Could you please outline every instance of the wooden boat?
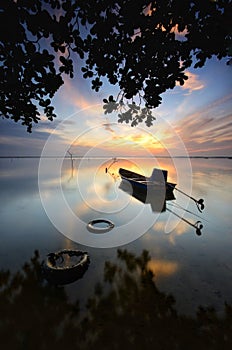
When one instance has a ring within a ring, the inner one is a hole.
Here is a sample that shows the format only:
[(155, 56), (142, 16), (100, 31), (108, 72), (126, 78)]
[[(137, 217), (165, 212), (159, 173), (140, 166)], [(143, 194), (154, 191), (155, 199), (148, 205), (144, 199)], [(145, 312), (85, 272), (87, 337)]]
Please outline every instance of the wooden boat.
[(131, 171), (126, 169), (120, 168), (119, 171), (122, 181), (119, 188), (128, 193), (138, 200), (144, 203), (150, 203), (151, 207), (154, 212), (162, 212), (166, 210), (166, 200), (174, 200), (175, 198), (173, 191), (176, 185), (177, 184), (167, 182), (167, 177), (168, 173), (166, 170), (162, 170), (154, 168), (151, 177), (146, 177), (140, 174)]
[[(153, 212), (161, 212), (168, 211), (173, 214), (186, 223), (195, 228), (197, 236), (200, 236), (203, 225), (199, 220), (194, 224), (188, 220), (166, 207), (166, 202), (176, 199), (173, 192), (174, 189), (191, 199), (196, 203), (197, 207), (201, 213), (204, 208), (203, 199), (196, 200), (195, 198), (187, 194), (180, 189), (176, 188), (176, 184), (167, 181), (167, 177), (168, 173), (166, 170), (162, 170), (154, 168), (151, 177), (146, 177), (137, 173), (130, 171), (126, 169), (120, 168), (119, 173), (122, 179), (122, 180), (119, 186), (120, 189), (129, 194), (141, 202), (145, 204), (150, 204)], [(181, 209), (185, 210), (184, 208)]]
[(144, 190), (145, 189), (149, 189), (150, 190), (151, 188), (156, 189), (164, 187), (166, 188), (166, 195), (170, 194), (171, 195), (176, 185), (176, 184), (169, 182), (167, 182), (167, 178), (168, 172), (165, 170), (158, 169), (154, 168), (151, 176), (149, 177), (144, 177), (146, 176), (131, 171), (126, 169), (120, 168), (119, 173), (122, 179), (130, 182), (132, 186), (136, 187), (138, 189), (140, 188)]

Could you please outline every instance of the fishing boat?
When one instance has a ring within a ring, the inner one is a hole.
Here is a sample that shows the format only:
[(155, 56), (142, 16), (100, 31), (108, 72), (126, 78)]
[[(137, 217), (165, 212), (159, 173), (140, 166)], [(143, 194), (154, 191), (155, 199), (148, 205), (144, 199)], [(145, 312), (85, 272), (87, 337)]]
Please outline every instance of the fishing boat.
[(174, 189), (176, 185), (175, 183), (167, 182), (167, 178), (168, 174), (167, 170), (165, 170), (154, 168), (151, 176), (149, 177), (139, 174), (123, 168), (119, 168), (119, 175), (120, 175), (122, 179), (127, 181), (135, 188), (145, 190), (157, 189), (162, 188), (166, 188), (166, 195), (172, 195)]
[[(119, 188), (141, 202), (145, 204), (150, 204), (153, 212), (160, 212), (168, 211), (176, 216), (183, 221), (191, 226), (196, 230), (196, 233), (199, 237), (201, 234), (201, 229), (204, 227), (199, 219), (196, 223), (193, 223), (176, 213), (165, 205), (169, 202), (166, 202), (176, 199), (173, 192), (174, 189), (186, 196), (195, 202), (200, 213), (204, 208), (204, 201), (202, 198), (198, 200), (182, 191), (176, 187), (176, 184), (167, 181), (168, 171), (154, 168), (151, 177), (146, 177), (126, 169), (120, 168), (119, 171), (122, 180)], [(182, 208), (185, 212), (189, 212), (197, 216), (197, 215), (184, 208), (177, 204), (178, 209)]]

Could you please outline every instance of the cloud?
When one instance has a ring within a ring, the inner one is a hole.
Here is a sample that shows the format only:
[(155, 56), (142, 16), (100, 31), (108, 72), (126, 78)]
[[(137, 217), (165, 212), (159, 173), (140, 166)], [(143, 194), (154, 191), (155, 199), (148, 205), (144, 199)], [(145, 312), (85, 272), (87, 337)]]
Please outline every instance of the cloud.
[(227, 95), (229, 96), (217, 100), (180, 120), (176, 125), (176, 130), (182, 139), (189, 152), (192, 153), (201, 155), (202, 153), (214, 155), (232, 155), (232, 146), (231, 142), (232, 138), (232, 116), (231, 109), (232, 95)]
[(112, 127), (114, 124), (107, 121), (107, 122), (102, 124), (106, 131), (108, 131), (113, 134), (115, 134), (115, 132), (113, 128)]
[(30, 156), (34, 155), (39, 156), (44, 145), (44, 140), (40, 139), (37, 139), (33, 138), (33, 143), (30, 137), (13, 136), (15, 137), (2, 136), (0, 142), (0, 155), (3, 156), (23, 156), (30, 155)]
[(59, 154), (64, 144), (68, 143), (68, 136), (65, 130), (65, 127), (61, 125), (59, 121), (56, 119), (52, 122), (46, 121), (48, 120), (42, 118), (39, 124), (34, 126), (32, 129), (32, 133), (27, 133), (26, 128), (19, 123), (15, 123), (9, 120), (3, 121), (1, 126), (0, 151), (0, 156), (39, 156), (44, 148), (46, 142), (52, 133), (55, 137), (55, 142), (52, 148), (52, 152), (53, 150), (55, 155)]
[[(79, 110), (89, 108), (89, 112), (92, 114), (96, 114), (101, 107), (101, 113), (102, 111), (102, 106), (100, 106), (99, 102), (95, 95), (91, 94), (91, 90), (89, 86), (88, 87), (88, 82), (83, 79), (79, 77), (75, 80), (71, 80), (66, 77), (64, 77), (64, 84), (60, 91), (60, 98), (65, 101), (65, 104), (69, 104)], [(99, 103), (99, 108), (96, 108), (92, 109), (89, 107), (94, 106)]]
[[(202, 90), (205, 86), (204, 82), (201, 80), (200, 79), (198, 75), (190, 72), (188, 71), (186, 71), (185, 74), (188, 78), (189, 79), (185, 81), (184, 85), (181, 86), (181, 88), (188, 91), (188, 94), (191, 94), (193, 91)], [(181, 85), (178, 83), (177, 81), (177, 85)]]

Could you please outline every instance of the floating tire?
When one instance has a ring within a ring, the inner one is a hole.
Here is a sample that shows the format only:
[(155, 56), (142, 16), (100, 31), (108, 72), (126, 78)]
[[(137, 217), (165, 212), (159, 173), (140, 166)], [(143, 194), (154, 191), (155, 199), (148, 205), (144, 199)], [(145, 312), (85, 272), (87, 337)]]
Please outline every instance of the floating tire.
[[(89, 232), (96, 233), (105, 233), (111, 231), (114, 227), (115, 226), (114, 223), (109, 220), (105, 219), (96, 219), (91, 221), (87, 224), (87, 228)], [(98, 224), (102, 224), (105, 226), (98, 226)]]
[[(83, 277), (84, 274), (88, 268), (90, 261), (88, 253), (77, 250), (64, 249), (54, 253), (48, 253), (46, 260), (42, 264), (42, 274), (45, 279), (49, 282), (53, 284), (59, 285), (68, 284), (73, 282)], [(71, 262), (72, 257), (78, 261)], [(68, 262), (66, 261), (70, 262), (68, 266), (64, 265)]]

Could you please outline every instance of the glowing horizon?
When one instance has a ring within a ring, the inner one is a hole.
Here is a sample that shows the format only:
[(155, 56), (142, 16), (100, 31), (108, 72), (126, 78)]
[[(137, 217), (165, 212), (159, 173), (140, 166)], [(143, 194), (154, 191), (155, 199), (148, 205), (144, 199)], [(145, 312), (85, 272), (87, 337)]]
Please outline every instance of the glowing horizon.
[[(231, 140), (232, 136), (232, 72), (231, 67), (226, 66), (225, 62), (219, 62), (214, 59), (209, 61), (204, 68), (196, 70), (190, 70), (186, 72), (189, 78), (184, 86), (176, 86), (174, 90), (170, 90), (163, 94), (163, 103), (152, 112), (156, 118), (153, 126), (149, 128), (142, 124), (133, 128), (127, 125), (118, 123), (116, 113), (104, 115), (102, 99), (110, 95), (115, 95), (115, 89), (106, 82), (99, 94), (92, 92), (88, 82), (80, 77), (70, 80), (66, 78), (65, 83), (54, 98), (54, 104), (56, 108), (57, 117), (53, 122), (49, 122), (42, 116), (39, 124), (32, 129), (32, 134), (28, 134), (22, 126), (2, 120), (1, 151), (0, 155), (15, 154), (29, 155), (41, 153), (46, 141), (51, 133), (56, 134), (54, 145), (54, 154), (58, 155), (61, 148), (65, 146), (72, 149), (73, 154), (80, 155), (90, 154), (115, 156), (119, 155), (126, 156), (159, 156), (169, 155), (173, 156), (184, 155), (213, 155), (232, 156), (232, 150)], [(213, 78), (217, 71), (217, 81)]]

